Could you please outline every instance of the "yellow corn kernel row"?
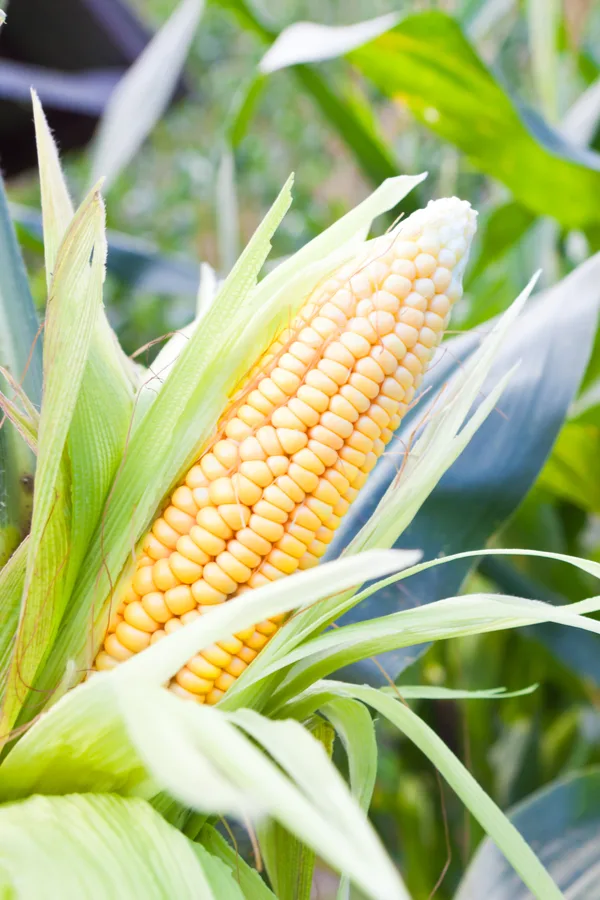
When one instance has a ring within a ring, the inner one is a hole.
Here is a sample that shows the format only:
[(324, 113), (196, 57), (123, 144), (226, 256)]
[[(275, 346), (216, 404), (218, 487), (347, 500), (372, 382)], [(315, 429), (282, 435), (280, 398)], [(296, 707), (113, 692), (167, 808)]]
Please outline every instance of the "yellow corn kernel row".
[[(190, 469), (141, 543), (132, 580), (121, 590), (122, 597), (94, 667), (107, 670), (199, 616), (203, 611), (245, 591), (319, 563), (340, 522), (412, 402), (426, 368), (443, 335), (452, 306), (461, 293), (461, 275), (476, 219), (468, 204), (454, 199), (436, 202), (406, 221), (396, 234), (373, 241), (363, 259), (342, 267), (310, 296), (292, 326), (273, 343), (236, 411), (225, 415), (219, 426), (220, 439)], [(261, 623), (197, 654), (173, 679), (171, 689), (198, 702), (216, 703), (281, 625), (282, 617)]]

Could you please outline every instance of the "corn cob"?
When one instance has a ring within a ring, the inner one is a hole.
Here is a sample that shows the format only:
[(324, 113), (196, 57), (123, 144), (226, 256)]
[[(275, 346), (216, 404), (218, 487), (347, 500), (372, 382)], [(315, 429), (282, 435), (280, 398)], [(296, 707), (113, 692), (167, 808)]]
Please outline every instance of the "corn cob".
[[(140, 543), (133, 575), (117, 594), (118, 605), (93, 667), (108, 670), (198, 617), (208, 609), (248, 590), (318, 564), (346, 512), (411, 404), (429, 362), (444, 333), (452, 306), (462, 293), (461, 280), (476, 218), (468, 203), (453, 198), (430, 203), (388, 235), (364, 245), (364, 252), (314, 290), (289, 328), (279, 336), (251, 374), (239, 401), (222, 417), (217, 430), (219, 437), (197, 460)], [(172, 679), (171, 690), (201, 703), (215, 704), (281, 626), (280, 618), (265, 621), (201, 651)]]

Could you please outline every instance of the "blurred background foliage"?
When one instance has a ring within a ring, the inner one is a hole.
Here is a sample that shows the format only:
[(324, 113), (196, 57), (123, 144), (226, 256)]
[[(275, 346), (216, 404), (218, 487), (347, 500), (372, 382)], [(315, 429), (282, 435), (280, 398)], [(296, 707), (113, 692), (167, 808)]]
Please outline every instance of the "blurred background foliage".
[[(591, 0), (413, 0), (255, 0), (214, 0), (208, 4), (187, 63), (188, 94), (157, 125), (141, 151), (108, 190), (108, 228), (145, 241), (184, 273), (179, 287), (168, 293), (153, 290), (151, 281), (133, 288), (116, 264), (107, 284), (108, 313), (128, 353), (187, 323), (194, 313), (194, 279), (200, 259), (226, 273), (238, 247), (246, 241), (290, 171), (296, 172), (294, 205), (275, 238), (274, 258), (291, 253), (365, 196), (386, 174), (430, 171), (421, 198), (458, 194), (480, 211), (480, 230), (463, 301), (454, 320), (454, 329), (480, 328), (513, 300), (539, 266), (544, 285), (551, 285), (600, 248), (600, 191), (591, 200), (599, 211), (595, 221), (577, 222), (577, 209), (542, 216), (524, 200), (537, 156), (524, 153), (502, 181), (486, 170), (480, 127), (486, 113), (497, 115), (504, 101), (484, 93), (467, 105), (469, 66), (454, 66), (454, 88), (463, 122), (453, 116), (450, 94), (441, 95), (461, 133), (441, 135), (434, 116), (411, 99), (400, 60), (392, 58), (385, 76), (365, 78), (373, 61), (367, 49), (302, 70), (292, 68), (257, 78), (257, 67), (272, 36), (299, 19), (342, 26), (394, 11), (426, 16), (436, 10), (452, 18), (505, 93), (533, 113), (525, 113), (535, 148), (550, 146), (550, 164), (565, 151), (593, 173), (598, 191), (600, 136), (600, 7)], [(437, 644), (402, 673), (398, 682), (476, 690), (502, 685), (511, 690), (538, 683), (535, 693), (504, 700), (420, 701), (417, 707), (502, 808), (508, 808), (552, 780), (600, 761), (600, 655), (591, 635), (549, 626), (516, 632), (495, 633)], [(401, 864), (414, 898), (450, 897), (482, 833), (411, 743), (382, 728), (382, 756), (372, 813), (385, 842)], [(580, 392), (547, 463), (524, 504), (493, 539), (494, 546), (536, 548), (600, 559), (600, 341), (598, 337)], [(591, 578), (547, 559), (487, 558), (468, 579), (465, 590), (491, 589), (556, 602), (575, 601), (598, 591)], [(38, 306), (45, 293), (40, 246), (34, 230), (23, 225), (20, 230)], [(8, 183), (9, 200), (24, 207), (40, 208), (36, 173), (26, 173)], [(173, 0), (130, 0), (140, 17), (153, 30), (173, 11)], [(75, 196), (81, 196), (89, 178), (89, 154), (84, 151), (66, 158), (66, 169)], [(344, 115), (356, 116), (364, 131), (348, 130)], [(547, 191), (547, 212), (559, 200)], [(520, 181), (523, 197), (506, 187)], [(435, 75), (436, 59), (422, 63)], [(550, 137), (537, 116), (554, 129)]]

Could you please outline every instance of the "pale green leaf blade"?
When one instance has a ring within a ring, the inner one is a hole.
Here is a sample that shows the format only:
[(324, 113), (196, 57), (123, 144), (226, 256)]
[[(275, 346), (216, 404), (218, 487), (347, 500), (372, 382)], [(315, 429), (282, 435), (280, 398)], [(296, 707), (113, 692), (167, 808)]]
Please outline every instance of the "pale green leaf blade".
[(249, 866), (235, 849), (231, 847), (218, 831), (212, 825), (204, 824), (198, 839), (201, 843), (211, 854), (224, 862), (232, 872), (241, 890), (245, 900), (278, 900), (267, 886), (257, 871)]
[(184, 900), (235, 900), (242, 897), (231, 875), (220, 861), (205, 852), (201, 858), (189, 840), (167, 823), (144, 800), (89, 793), (58, 797), (34, 796), (20, 803), (0, 807), (0, 894), (4, 897), (18, 896), (21, 900), (36, 900), (41, 897), (60, 897), (64, 900), (106, 900), (117, 897), (121, 900), (163, 900), (168, 897)]
[(18, 624), (24, 585), (28, 551), (28, 538), (26, 538), (15, 551), (0, 573), (0, 620), (2, 624), (0, 631), (0, 694), (2, 694), (5, 681), (10, 663), (11, 653)]
[(121, 80), (112, 94), (108, 103), (95, 138), (92, 162), (92, 182), (104, 175), (108, 189), (124, 167), (129, 163), (167, 107), (181, 73), (204, 6), (202, 0), (183, 0), (167, 22), (146, 47)]
[(527, 843), (459, 760), (430, 727), (402, 702), (371, 687), (350, 685), (339, 682), (327, 682), (328, 691), (335, 690), (340, 696), (355, 698), (367, 704), (384, 716), (410, 739), (431, 761), (504, 854), (538, 900), (561, 900), (562, 894)]

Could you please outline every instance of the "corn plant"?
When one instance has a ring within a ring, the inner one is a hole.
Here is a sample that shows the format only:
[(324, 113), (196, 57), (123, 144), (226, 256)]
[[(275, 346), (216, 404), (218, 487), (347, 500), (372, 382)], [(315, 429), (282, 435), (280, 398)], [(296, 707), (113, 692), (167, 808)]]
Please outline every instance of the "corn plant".
[[(600, 608), (597, 597), (563, 608), (517, 597), (475, 593), (337, 628), (328, 627), (379, 589), (454, 558), (423, 560), (417, 551), (392, 550), (424, 501), (495, 407), (514, 371), (506, 371), (473, 413), (471, 409), (500, 349), (514, 330), (535, 278), (435, 399), (386, 493), (337, 560), (319, 562), (356, 493), (369, 491), (368, 476), (400, 421), (417, 400), (420, 381), (443, 335), (453, 303), (458, 301), (476, 216), (468, 204), (454, 199), (436, 200), (375, 240), (366, 240), (373, 219), (399, 203), (424, 177), (394, 177), (304, 248), (258, 280), (274, 232), (292, 201), (290, 178), (223, 284), (211, 293), (204, 286), (196, 320), (167, 344), (147, 371), (123, 355), (101, 306), (106, 246), (100, 182), (74, 211), (41, 106), (34, 95), (48, 292), (43, 341), (43, 392), (39, 411), (20, 384), (21, 372), (8, 373), (3, 412), (37, 459), (31, 529), (0, 572), (3, 760), (0, 766), (0, 880), (6, 896), (273, 898), (309, 898), (316, 856), (341, 873), (338, 897), (349, 897), (351, 882), (364, 896), (385, 900), (409, 897), (400, 875), (366, 817), (374, 784), (377, 750), (372, 712), (391, 721), (432, 761), (537, 898), (559, 898), (560, 891), (524, 839), (438, 736), (404, 702), (422, 689), (356, 685), (331, 677), (343, 667), (389, 649), (550, 621), (597, 633), (600, 625), (584, 615)], [(242, 822), (256, 843), (255, 866), (247, 863), (217, 827), (222, 816)], [(348, 757), (348, 782), (331, 761), (335, 735)], [(559, 558), (597, 577), (598, 564), (573, 557)]]

